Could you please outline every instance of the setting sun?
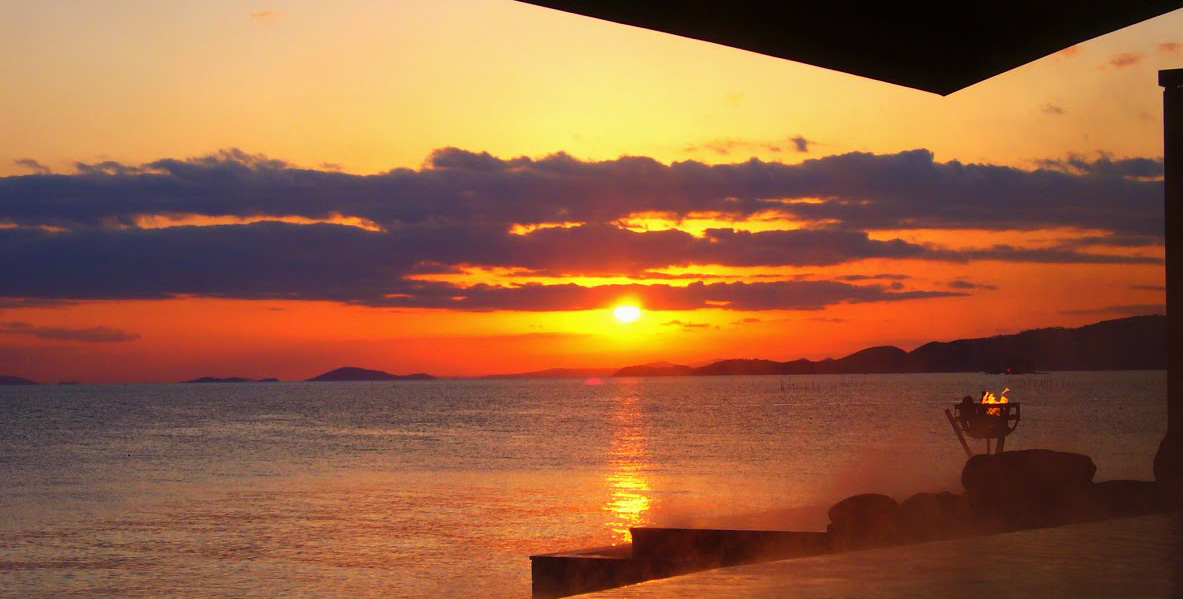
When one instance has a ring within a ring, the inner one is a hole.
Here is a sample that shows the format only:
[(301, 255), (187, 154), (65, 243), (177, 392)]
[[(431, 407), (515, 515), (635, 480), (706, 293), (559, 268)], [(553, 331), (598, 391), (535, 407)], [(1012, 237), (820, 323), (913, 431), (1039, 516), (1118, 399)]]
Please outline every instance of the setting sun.
[(639, 307), (632, 305), (621, 305), (616, 307), (613, 311), (614, 318), (620, 323), (625, 324), (632, 323), (638, 320), (641, 315), (641, 311)]

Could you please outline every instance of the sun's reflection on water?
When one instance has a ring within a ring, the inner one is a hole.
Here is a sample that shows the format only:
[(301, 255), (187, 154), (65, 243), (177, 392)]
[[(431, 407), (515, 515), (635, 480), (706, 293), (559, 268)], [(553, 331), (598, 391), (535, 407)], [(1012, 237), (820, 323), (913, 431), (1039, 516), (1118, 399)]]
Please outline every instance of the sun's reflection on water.
[(639, 398), (626, 387), (613, 401), (613, 433), (609, 448), (608, 471), (606, 480), (611, 496), (604, 509), (610, 516), (609, 523), (615, 540), (630, 541), (629, 528), (647, 523), (647, 515), (652, 506), (650, 482), (644, 476), (650, 469), (646, 447), (647, 437)]

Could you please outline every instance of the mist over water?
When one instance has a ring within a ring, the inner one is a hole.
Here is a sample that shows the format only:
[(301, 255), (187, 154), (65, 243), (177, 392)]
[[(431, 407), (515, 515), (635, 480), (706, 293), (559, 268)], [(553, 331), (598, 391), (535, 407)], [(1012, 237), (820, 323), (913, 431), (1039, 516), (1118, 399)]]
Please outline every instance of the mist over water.
[(1165, 430), (1165, 372), (1055, 373), (1013, 377), (967, 374), (607, 379), (602, 386), (567, 380), (0, 387), (0, 597), (108, 596), (113, 597), (528, 597), (530, 554), (623, 542), (629, 527), (643, 524), (824, 527), (824, 509), (835, 500), (859, 492), (885, 492), (899, 499), (919, 490), (960, 490), (959, 475), (965, 457), (941, 411), (964, 395), (1010, 388), (1009, 399), (1022, 403), (1022, 420), (1006, 449), (1041, 447), (1087, 453), (1098, 463), (1097, 479), (1152, 478), (1151, 459)]

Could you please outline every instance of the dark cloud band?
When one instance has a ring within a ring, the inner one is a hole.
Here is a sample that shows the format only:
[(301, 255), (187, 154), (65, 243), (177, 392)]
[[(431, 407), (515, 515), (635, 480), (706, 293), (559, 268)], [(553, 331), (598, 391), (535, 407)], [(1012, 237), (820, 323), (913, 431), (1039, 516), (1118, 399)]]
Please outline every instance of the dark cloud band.
[[(977, 259), (1065, 262), (1137, 262), (1143, 259), (1074, 253), (1061, 250), (1025, 250), (1003, 247), (967, 251), (940, 250), (901, 241), (873, 241), (865, 233), (822, 230), (775, 231), (756, 233), (712, 229), (701, 239), (679, 231), (635, 232), (606, 226), (542, 229), (523, 236), (476, 225), (410, 227), (380, 232), (329, 224), (302, 225), (268, 222), (247, 225), (189, 226), (158, 229), (87, 229), (65, 232), (0, 228), (0, 297), (59, 299), (165, 298), (180, 295), (257, 299), (312, 299), (376, 305), (394, 305), (474, 310), (497, 309), (548, 310), (592, 308), (611, 301), (603, 294), (638, 293), (660, 306), (686, 310), (717, 305), (740, 309), (810, 309), (841, 301), (881, 301), (934, 297), (932, 293), (904, 290), (903, 275), (845, 276), (845, 280), (729, 283), (683, 287), (655, 285), (593, 287), (550, 285), (515, 287), (480, 286), (467, 288), (415, 280), (416, 273), (454, 271), (457, 265), (516, 268), (526, 273), (647, 275), (649, 270), (688, 262), (740, 266), (823, 266), (870, 257), (966, 262)], [(853, 285), (875, 279), (889, 281), (889, 285)]]
[(336, 214), (363, 218), (387, 227), (429, 223), (525, 224), (555, 222), (609, 223), (638, 212), (664, 212), (676, 218), (703, 211), (737, 219), (765, 212), (856, 230), (935, 228), (983, 228), (1029, 230), (1052, 227), (1077, 227), (1130, 235), (1162, 236), (1162, 181), (1148, 178), (1161, 171), (1161, 160), (1146, 158), (1048, 161), (1032, 171), (1003, 166), (936, 161), (927, 149), (884, 155), (854, 153), (809, 160), (792, 165), (754, 160), (736, 164), (710, 165), (692, 161), (664, 164), (646, 157), (625, 157), (610, 161), (581, 161), (562, 153), (539, 159), (502, 159), (487, 154), (448, 148), (435, 151), (421, 170), (397, 169), (381, 175), (365, 176), (298, 168), (283, 162), (232, 150), (193, 160), (166, 159), (135, 167), (111, 162), (79, 166), (78, 174), (17, 176), (0, 179), (0, 222), (64, 228), (130, 226), (142, 215), (181, 214), (246, 217), (291, 216), (320, 219)]

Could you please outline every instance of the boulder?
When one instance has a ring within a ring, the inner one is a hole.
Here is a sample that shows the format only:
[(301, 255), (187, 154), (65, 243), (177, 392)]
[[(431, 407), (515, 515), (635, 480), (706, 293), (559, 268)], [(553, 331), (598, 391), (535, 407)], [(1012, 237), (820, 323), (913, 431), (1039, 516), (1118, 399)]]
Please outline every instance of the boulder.
[(1031, 449), (991, 455), (977, 455), (970, 458), (964, 466), (961, 479), (971, 506), (975, 513), (988, 528), (1003, 530), (1057, 525), (1075, 520), (1072, 509), (1088, 491), (1097, 468), (1089, 456), (1041, 449)]
[(947, 492), (919, 493), (906, 499), (900, 504), (898, 521), (901, 536), (910, 541), (924, 541), (964, 536), (977, 531), (979, 523), (973, 514), (966, 496)]
[(888, 496), (877, 494), (862, 494), (849, 497), (832, 506), (828, 513), (830, 524), (827, 528), (835, 547), (839, 549), (865, 547), (889, 544), (900, 541), (899, 526), (899, 504)]

